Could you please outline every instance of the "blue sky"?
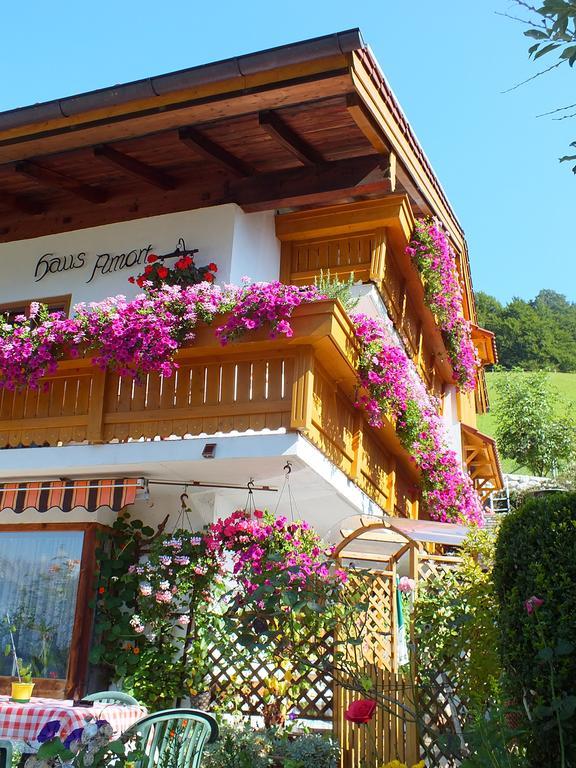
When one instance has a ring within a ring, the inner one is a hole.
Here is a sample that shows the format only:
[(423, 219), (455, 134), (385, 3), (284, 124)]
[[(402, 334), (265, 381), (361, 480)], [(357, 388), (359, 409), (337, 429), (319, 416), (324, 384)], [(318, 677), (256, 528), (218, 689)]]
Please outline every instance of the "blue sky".
[(358, 26), (377, 57), (449, 196), (468, 238), (475, 289), (488, 291), (505, 302), (515, 295), (530, 299), (542, 288), (553, 288), (576, 301), (576, 176), (556, 160), (576, 137), (576, 119), (559, 122), (536, 115), (575, 101), (576, 69), (562, 68), (508, 94), (501, 92), (538, 71), (527, 57), (528, 42), (520, 25), (495, 13), (517, 12), (511, 0), (411, 0), (315, 1), (307, 0), (200, 3), (191, 1), (101, 0), (96, 3), (30, 1), (5, 5), (2, 11), (3, 42), (0, 52), (0, 110), (16, 107)]

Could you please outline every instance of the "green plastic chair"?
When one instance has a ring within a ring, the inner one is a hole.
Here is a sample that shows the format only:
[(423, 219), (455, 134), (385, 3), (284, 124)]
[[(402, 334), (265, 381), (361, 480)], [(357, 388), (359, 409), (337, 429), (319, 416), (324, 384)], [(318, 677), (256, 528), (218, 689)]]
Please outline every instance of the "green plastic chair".
[(129, 741), (130, 736), (140, 736), (140, 748), (144, 750), (145, 756), (135, 763), (136, 768), (157, 768), (157, 766), (169, 766), (169, 768), (199, 768), (205, 745), (218, 739), (219, 729), (214, 717), (202, 711), (193, 709), (170, 709), (151, 714), (134, 723), (122, 736), (123, 741)]
[(0, 739), (0, 768), (11, 768), (13, 750), (13, 746), (11, 741), (3, 739)]
[(107, 691), (103, 691), (90, 694), (84, 696), (82, 700), (93, 702), (99, 702), (105, 704), (114, 704), (139, 705), (139, 702), (132, 696), (121, 691), (116, 691), (111, 690)]

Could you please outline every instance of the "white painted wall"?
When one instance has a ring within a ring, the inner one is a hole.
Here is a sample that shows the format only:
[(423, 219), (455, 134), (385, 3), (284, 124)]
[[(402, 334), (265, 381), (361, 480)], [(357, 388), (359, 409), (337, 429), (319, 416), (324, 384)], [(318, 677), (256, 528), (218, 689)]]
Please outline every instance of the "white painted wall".
[[(187, 247), (200, 249), (195, 259), (200, 266), (214, 261), (218, 266), (218, 282), (238, 282), (245, 273), (255, 280), (278, 279), (279, 269), (280, 245), (274, 234), (274, 212), (246, 214), (235, 204), (219, 206), (146, 218), (9, 243), (0, 244), (0, 259), (5, 277), (0, 284), (0, 303), (72, 294), (72, 304), (84, 301), (99, 301), (109, 296), (121, 293), (130, 296), (138, 292), (138, 288), (128, 282), (128, 276), (142, 273), (148, 253), (164, 254), (174, 250), (180, 237), (184, 238)], [(128, 266), (118, 269), (122, 253)], [(55, 271), (59, 265), (75, 266), (61, 271)]]
[[(275, 235), (275, 214), (271, 211), (248, 214), (244, 213), (239, 207), (235, 207), (233, 246), (229, 281), (234, 284), (240, 284), (242, 277), (246, 276), (255, 281), (274, 281), (279, 279), (280, 267), (280, 244)], [(218, 277), (222, 278), (219, 272)]]
[(462, 464), (462, 450), (461, 427), (458, 417), (457, 396), (457, 390), (456, 386), (449, 386), (445, 394), (442, 417), (445, 424), (449, 445), (455, 452), (460, 464)]

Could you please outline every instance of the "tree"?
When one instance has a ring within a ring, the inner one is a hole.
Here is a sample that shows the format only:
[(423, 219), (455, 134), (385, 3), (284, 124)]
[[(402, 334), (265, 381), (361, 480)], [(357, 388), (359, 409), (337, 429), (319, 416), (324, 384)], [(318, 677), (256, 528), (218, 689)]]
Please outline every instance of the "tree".
[(558, 393), (550, 387), (547, 373), (542, 371), (531, 373), (514, 370), (500, 376), (497, 388), (496, 414), (498, 421), (496, 439), (502, 456), (514, 460), (519, 467), (527, 466), (532, 473), (541, 476), (554, 475), (573, 458), (576, 452), (576, 423), (566, 409)]
[[(534, 61), (553, 53), (557, 60), (552, 64), (529, 79), (529, 81), (566, 63), (572, 68), (576, 62), (576, 3), (570, 0), (544, 0), (539, 8), (524, 0), (514, 0), (515, 4), (521, 7), (527, 16), (519, 20), (529, 25), (529, 29), (524, 32), (525, 36), (535, 41), (528, 50), (530, 56)], [(564, 119), (576, 117), (576, 102), (561, 106), (546, 114), (553, 114), (557, 115), (556, 119)], [(561, 162), (576, 160), (576, 153), (560, 157)], [(576, 140), (569, 145), (576, 148)], [(576, 164), (571, 168), (576, 175)]]
[(565, 296), (545, 288), (530, 302), (515, 297), (505, 306), (492, 296), (481, 292), (476, 295), (478, 321), (481, 326), (495, 333), (500, 363), (505, 368), (519, 367), (525, 370), (538, 370), (542, 369), (557, 370), (565, 372), (576, 371), (576, 304), (568, 301)]

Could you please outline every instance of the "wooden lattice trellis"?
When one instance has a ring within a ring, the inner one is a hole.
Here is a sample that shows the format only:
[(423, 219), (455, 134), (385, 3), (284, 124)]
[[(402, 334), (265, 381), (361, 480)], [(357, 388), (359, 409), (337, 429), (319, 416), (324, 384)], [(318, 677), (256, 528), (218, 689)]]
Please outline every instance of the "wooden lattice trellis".
[[(208, 652), (211, 663), (211, 670), (209, 684), (213, 703), (234, 699), (237, 705), (237, 711), (244, 715), (262, 715), (265, 700), (266, 680), (273, 677), (282, 680), (286, 670), (271, 661), (262, 654), (236, 654), (232, 658), (228, 649), (224, 650), (216, 644), (210, 647)], [(331, 721), (333, 716), (333, 681), (331, 672), (333, 648), (331, 637), (326, 637), (320, 642), (314, 642), (310, 657), (310, 665), (305, 674), (306, 685), (297, 701), (293, 702), (293, 708), (300, 717), (312, 720)], [(234, 647), (234, 638), (229, 638), (228, 648)]]
[[(413, 652), (410, 664), (399, 669), (397, 651), (396, 576), (399, 557), (407, 554), (409, 561), (409, 575), (419, 584), (440, 582), (458, 567), (461, 558), (452, 555), (432, 554), (421, 544), (407, 536), (405, 545), (399, 545), (396, 553), (387, 557), (374, 555), (373, 560), (383, 563), (379, 570), (368, 569), (352, 573), (354, 582), (367, 588), (368, 604), (366, 623), (365, 669), (373, 680), (374, 688), (365, 695), (382, 701), (385, 688), (396, 703), (378, 707), (376, 716), (368, 723), (360, 727), (345, 721), (344, 713), (350, 702), (363, 696), (351, 689), (341, 677), (335, 687), (334, 714), (334, 729), (341, 747), (341, 768), (374, 768), (390, 760), (399, 759), (411, 765), (426, 754), (429, 768), (455, 768), (458, 764), (441, 745), (443, 741), (433, 735), (459, 739), (467, 722), (468, 715), (466, 704), (458, 694), (458, 660), (453, 660), (449, 667), (441, 670), (417, 670)], [(369, 532), (388, 528), (385, 522), (369, 523), (348, 536), (339, 551), (339, 557), (346, 559), (346, 547), (360, 537), (369, 540)], [(364, 553), (363, 559), (370, 562), (373, 557)], [(415, 715), (417, 709), (418, 728)]]

